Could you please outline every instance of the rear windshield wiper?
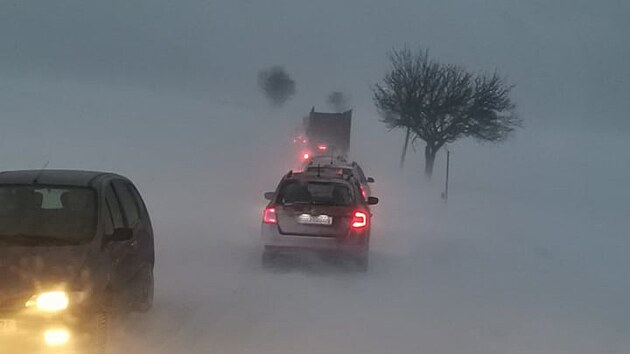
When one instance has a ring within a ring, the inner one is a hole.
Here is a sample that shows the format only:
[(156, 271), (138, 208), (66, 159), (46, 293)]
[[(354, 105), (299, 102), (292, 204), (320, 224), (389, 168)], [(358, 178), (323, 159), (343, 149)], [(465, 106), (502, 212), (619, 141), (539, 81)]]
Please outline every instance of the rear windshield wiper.
[(312, 201), (311, 204), (314, 205), (336, 205), (336, 204), (332, 202), (322, 201)]
[(285, 202), (282, 204), (286, 206), (297, 205), (310, 205), (314, 203), (310, 201), (295, 201), (293, 202)]

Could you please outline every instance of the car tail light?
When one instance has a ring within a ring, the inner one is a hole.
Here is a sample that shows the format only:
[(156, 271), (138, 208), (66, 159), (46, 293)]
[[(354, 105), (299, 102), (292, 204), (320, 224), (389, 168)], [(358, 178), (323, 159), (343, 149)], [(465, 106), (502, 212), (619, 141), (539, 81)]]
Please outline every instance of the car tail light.
[(304, 153), (303, 155), (303, 159), (306, 160), (308, 160), (310, 158), (310, 154), (308, 153)]
[(360, 211), (356, 211), (353, 215), (352, 222), (351, 224), (352, 228), (358, 229), (366, 227), (368, 224), (368, 217), (366, 213)]
[(360, 188), (362, 196), (365, 201), (367, 201), (368, 197), (365, 189), (362, 184), (361, 186), (360, 184)]
[(327, 146), (325, 145), (319, 145), (318, 148), (320, 151), (325, 151), (327, 150)]
[(269, 224), (276, 224), (277, 222), (277, 218), (276, 209), (273, 207), (269, 207), (265, 209), (263, 217), (263, 222)]

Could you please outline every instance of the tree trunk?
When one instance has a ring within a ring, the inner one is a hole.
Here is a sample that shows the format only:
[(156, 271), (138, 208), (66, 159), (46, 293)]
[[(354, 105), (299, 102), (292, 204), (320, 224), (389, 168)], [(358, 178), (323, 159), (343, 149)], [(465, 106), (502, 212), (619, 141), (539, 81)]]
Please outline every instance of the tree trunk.
[(410, 130), (411, 129), (407, 128), (404, 142), (404, 146), (402, 152), (400, 162), (400, 168), (402, 169), (404, 165), (405, 160), (407, 151), (408, 149), (408, 145), (410, 137)]
[(434, 163), (437, 151), (437, 149), (431, 144), (427, 143), (426, 147), (425, 148), (425, 175), (427, 179), (431, 179), (432, 176)]

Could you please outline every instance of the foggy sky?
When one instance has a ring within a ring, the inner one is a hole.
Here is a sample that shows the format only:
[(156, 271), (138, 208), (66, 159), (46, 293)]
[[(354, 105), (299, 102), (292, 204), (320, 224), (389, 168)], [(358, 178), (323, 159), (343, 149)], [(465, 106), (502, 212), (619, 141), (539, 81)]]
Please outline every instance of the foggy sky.
[(256, 71), (270, 65), (284, 65), (297, 81), (296, 110), (306, 111), (313, 104), (324, 107), (326, 95), (334, 90), (348, 91), (356, 105), (371, 106), (369, 87), (381, 78), (387, 67), (386, 52), (396, 45), (425, 46), (439, 60), (463, 65), (472, 70), (499, 71), (516, 84), (515, 99), (526, 121), (554, 125), (559, 122), (574, 121), (580, 125), (600, 129), (630, 127), (625, 114), (629, 110), (630, 72), (626, 64), (630, 56), (628, 40), (630, 4), (622, 0), (595, 1), (520, 1), (514, 0), (460, 1), (292, 1), (288, 0), (252, 1), (151, 0), (125, 1), (46, 0), (20, 1), (2, 0), (0, 4), (0, 76), (54, 77), (144, 86), (160, 89), (191, 90), (211, 99), (260, 105), (263, 100), (256, 88)]

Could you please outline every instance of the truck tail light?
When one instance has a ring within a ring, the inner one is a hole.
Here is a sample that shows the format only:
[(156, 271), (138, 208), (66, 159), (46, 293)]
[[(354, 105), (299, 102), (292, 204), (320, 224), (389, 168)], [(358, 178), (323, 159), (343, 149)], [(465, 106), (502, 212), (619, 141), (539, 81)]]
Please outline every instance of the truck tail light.
[(354, 212), (351, 224), (352, 228), (356, 229), (360, 229), (366, 227), (368, 224), (368, 217), (366, 213), (359, 211), (355, 211), (357, 212)]
[(263, 218), (263, 222), (267, 224), (277, 224), (277, 218), (276, 209), (273, 207), (267, 207), (264, 212)]

